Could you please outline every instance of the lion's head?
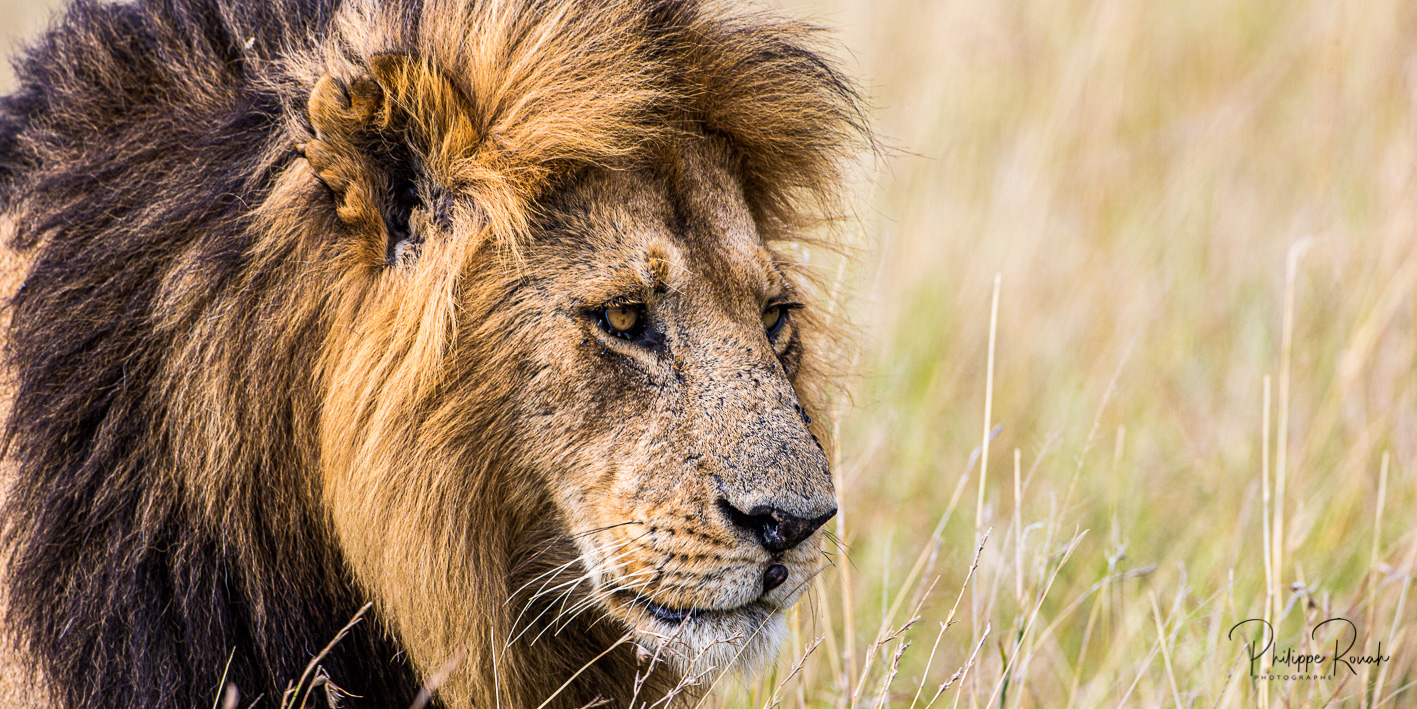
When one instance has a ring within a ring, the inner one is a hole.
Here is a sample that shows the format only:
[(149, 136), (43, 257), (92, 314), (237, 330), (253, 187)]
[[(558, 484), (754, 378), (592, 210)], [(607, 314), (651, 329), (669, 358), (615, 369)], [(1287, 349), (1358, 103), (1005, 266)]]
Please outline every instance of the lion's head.
[[(71, 707), (207, 702), (222, 671), (249, 697), (281, 687), (366, 599), (382, 627), (355, 633), (325, 661), (331, 679), (375, 705), (403, 706), (416, 682), (447, 674), (440, 698), (450, 706), (580, 705), (600, 697), (625, 702), (648, 671), (654, 686), (769, 660), (790, 608), (822, 565), (820, 527), (837, 512), (822, 425), (824, 326), (791, 247), (832, 202), (840, 162), (862, 132), (851, 86), (806, 45), (803, 26), (690, 2), (463, 2), (246, 5), (157, 0), (132, 6), (79, 5), (22, 66), (24, 88), (4, 103), (0, 174), (15, 247), (31, 258), (24, 286), (12, 297), (7, 359), (13, 387), (6, 462), (13, 470), (4, 516), (12, 640), (38, 660), (57, 696)], [(102, 125), (117, 149), (89, 151), (84, 132)]]

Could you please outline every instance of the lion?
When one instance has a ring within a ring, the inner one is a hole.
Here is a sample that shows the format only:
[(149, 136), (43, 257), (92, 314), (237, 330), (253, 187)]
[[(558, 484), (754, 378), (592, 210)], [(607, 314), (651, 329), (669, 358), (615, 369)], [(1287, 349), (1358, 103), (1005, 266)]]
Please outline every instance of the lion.
[(4, 664), (31, 706), (148, 708), (316, 702), (358, 707), (407, 707), (421, 690), (449, 709), (645, 704), (772, 661), (790, 610), (823, 565), (823, 526), (836, 512), (827, 423), (833, 328), (796, 249), (839, 213), (846, 169), (870, 138), (858, 89), (817, 47), (813, 28), (768, 14), (692, 0), (139, 0), (126, 4), (79, 0), (17, 62), (18, 88), (0, 103), (0, 220), (5, 241), (3, 504), (0, 510)]

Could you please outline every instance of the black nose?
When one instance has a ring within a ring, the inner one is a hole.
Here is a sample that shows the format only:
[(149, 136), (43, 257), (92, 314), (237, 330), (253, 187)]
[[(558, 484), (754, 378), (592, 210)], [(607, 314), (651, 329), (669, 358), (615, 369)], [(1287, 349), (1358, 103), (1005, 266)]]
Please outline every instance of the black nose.
[(764, 574), (763, 581), (763, 592), (767, 593), (778, 587), (788, 578), (789, 574), (788, 570), (782, 565), (775, 564), (768, 567)]
[(774, 507), (759, 505), (746, 512), (737, 509), (725, 499), (720, 499), (719, 506), (733, 524), (754, 534), (764, 548), (774, 553), (780, 553), (796, 547), (837, 513), (835, 508), (820, 516), (813, 518), (803, 518)]

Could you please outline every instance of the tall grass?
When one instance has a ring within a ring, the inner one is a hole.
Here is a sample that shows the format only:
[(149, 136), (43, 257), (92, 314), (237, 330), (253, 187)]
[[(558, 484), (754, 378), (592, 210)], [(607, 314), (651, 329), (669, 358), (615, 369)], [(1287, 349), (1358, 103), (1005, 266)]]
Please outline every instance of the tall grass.
[[(1186, 707), (1417, 706), (1417, 599), (1409, 598), (1417, 550), (1417, 8), (1406, 2), (1219, 0), (1198, 4), (1099, 0), (821, 2), (788, 5), (835, 28), (856, 73), (871, 78), (880, 130), (900, 151), (885, 163), (860, 211), (871, 259), (858, 278), (856, 318), (868, 333), (838, 456), (842, 549), (833, 571), (795, 616), (793, 641), (774, 673), (718, 697), (724, 706)], [(1330, 654), (1354, 632), (1321, 621), (1342, 617), (1356, 625), (1355, 653), (1391, 656), (1379, 666), (1321, 667), (1333, 679), (1252, 681), (1249, 651), (1262, 618), (1275, 624), (1279, 652)]]

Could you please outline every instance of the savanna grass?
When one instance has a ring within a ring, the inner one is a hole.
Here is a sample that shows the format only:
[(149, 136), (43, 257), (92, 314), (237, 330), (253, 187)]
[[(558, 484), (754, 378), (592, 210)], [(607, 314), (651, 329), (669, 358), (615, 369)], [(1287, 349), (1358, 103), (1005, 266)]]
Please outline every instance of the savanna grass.
[[(1417, 141), (1417, 7), (1401, 2), (1346, 3), (1073, 1), (823, 2), (795, 6), (832, 27), (873, 85), (879, 129), (900, 151), (886, 160), (860, 210), (868, 262), (848, 303), (867, 334), (838, 456), (841, 554), (796, 618), (792, 644), (775, 672), (717, 697), (724, 706), (1071, 707), (1409, 706), (1417, 700), (1412, 579), (1417, 553)], [(1330, 655), (1357, 630), (1352, 654), (1390, 657), (1379, 665), (1320, 666), (1333, 679), (1252, 681), (1250, 655), (1259, 623), (1231, 628), (1252, 617), (1274, 623), (1279, 653)]]

